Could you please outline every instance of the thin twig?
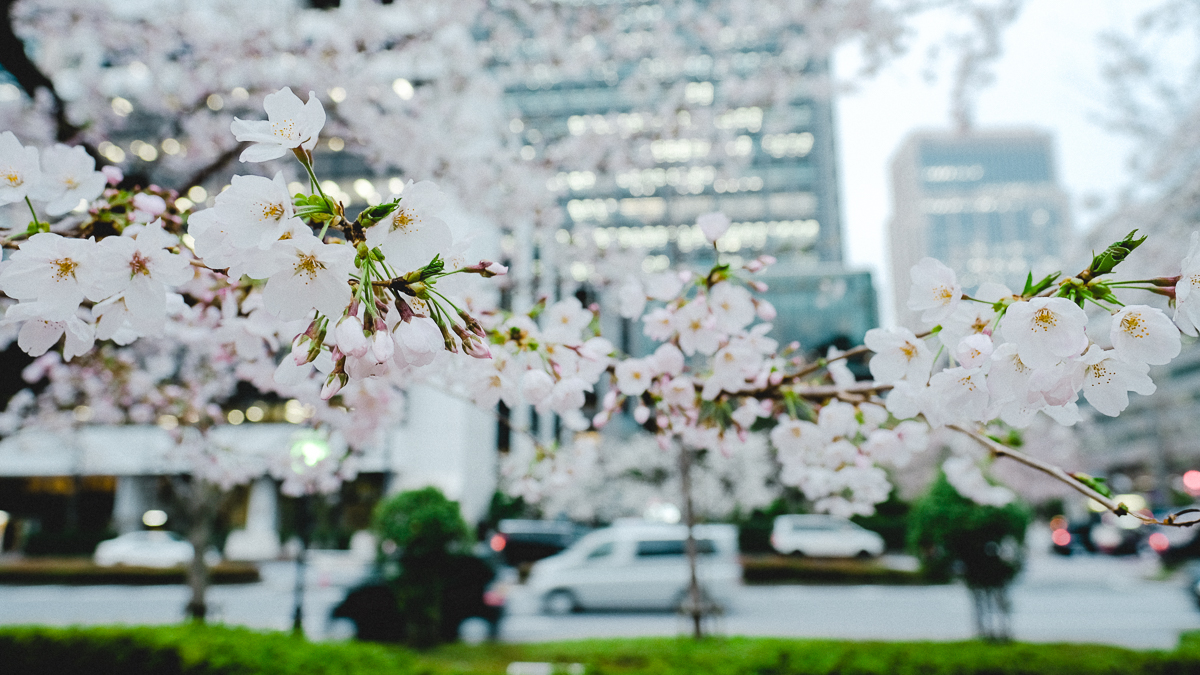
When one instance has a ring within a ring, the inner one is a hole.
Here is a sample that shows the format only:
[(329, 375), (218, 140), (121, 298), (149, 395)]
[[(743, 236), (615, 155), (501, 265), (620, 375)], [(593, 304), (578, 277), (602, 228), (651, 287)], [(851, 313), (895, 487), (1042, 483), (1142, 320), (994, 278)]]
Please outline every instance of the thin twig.
[(1042, 461), (1000, 443), (976, 431), (972, 431), (956, 425), (947, 425), (952, 429), (968, 436), (990, 451), (996, 457), (1007, 457), (1027, 466), (1042, 472), (1062, 482), (1083, 495), (1100, 503), (1107, 509), (1118, 515), (1130, 515), (1145, 523), (1171, 526), (1186, 527), (1200, 523), (1200, 519), (1184, 522), (1176, 522), (1177, 517), (1186, 513), (1197, 512), (1193, 508), (1168, 516), (1162, 520), (1131, 510), (1122, 503), (1118, 503), (1082, 482), (1060, 467)]

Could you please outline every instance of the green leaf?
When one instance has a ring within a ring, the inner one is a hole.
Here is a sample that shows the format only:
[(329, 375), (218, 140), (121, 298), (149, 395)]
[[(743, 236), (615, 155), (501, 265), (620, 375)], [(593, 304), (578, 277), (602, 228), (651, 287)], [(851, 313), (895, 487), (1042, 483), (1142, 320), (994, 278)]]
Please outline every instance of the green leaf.
[(1113, 493), (1105, 478), (1091, 476), (1085, 473), (1079, 472), (1069, 474), (1074, 478), (1103, 496), (1111, 498)]
[(1109, 273), (1120, 263), (1125, 260), (1127, 256), (1147, 239), (1145, 235), (1139, 238), (1135, 237), (1137, 230), (1132, 231), (1121, 241), (1113, 243), (1100, 254), (1093, 257), (1092, 263), (1089, 267), (1089, 271), (1093, 277)]
[(1028, 297), (1033, 295), (1032, 288), (1032, 270), (1028, 274), (1022, 293), (1023, 296)]

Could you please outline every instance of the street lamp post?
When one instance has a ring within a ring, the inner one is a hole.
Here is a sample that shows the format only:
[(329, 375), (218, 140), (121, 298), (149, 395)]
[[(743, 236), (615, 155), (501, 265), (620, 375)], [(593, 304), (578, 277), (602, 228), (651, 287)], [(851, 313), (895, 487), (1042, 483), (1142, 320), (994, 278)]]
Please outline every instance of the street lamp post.
[[(306, 492), (297, 501), (296, 523), (301, 545), (296, 560), (296, 576), (294, 590), (293, 635), (304, 636), (303, 621), (303, 604), (305, 592), (307, 557), (311, 527), (309, 514), (311, 495)], [(291, 449), (293, 471), (302, 474), (329, 456), (328, 442), (323, 437), (316, 435), (308, 435), (295, 441)]]

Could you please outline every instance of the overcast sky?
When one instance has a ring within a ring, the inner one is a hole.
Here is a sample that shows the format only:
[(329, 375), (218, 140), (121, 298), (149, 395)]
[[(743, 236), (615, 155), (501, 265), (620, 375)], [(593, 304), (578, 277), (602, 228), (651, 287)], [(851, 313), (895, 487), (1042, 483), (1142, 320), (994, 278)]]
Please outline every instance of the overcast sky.
[[(1087, 196), (1104, 204), (1129, 178), (1124, 164), (1132, 146), (1128, 140), (1105, 129), (1100, 122), (1107, 95), (1100, 73), (1101, 53), (1096, 36), (1109, 29), (1128, 29), (1139, 8), (1137, 4), (1112, 0), (1056, 0), (1052, 2), (1029, 2), (1004, 37), (1005, 54), (994, 68), (995, 81), (981, 96), (977, 104), (976, 127), (1032, 127), (1050, 131), (1054, 135), (1059, 181), (1071, 197), (1076, 229), (1087, 228), (1104, 209), (1081, 209)], [(945, 16), (929, 15), (918, 22), (920, 33), (908, 55), (836, 102), (846, 263), (874, 271), (884, 324), (892, 318), (890, 272), (886, 263), (886, 225), (891, 213), (889, 170), (891, 156), (909, 132), (919, 128), (945, 129), (950, 127), (948, 61), (932, 85), (922, 75), (928, 64), (925, 45), (944, 34), (948, 26)], [(852, 47), (839, 54), (834, 64), (839, 74), (848, 75), (858, 67)]]

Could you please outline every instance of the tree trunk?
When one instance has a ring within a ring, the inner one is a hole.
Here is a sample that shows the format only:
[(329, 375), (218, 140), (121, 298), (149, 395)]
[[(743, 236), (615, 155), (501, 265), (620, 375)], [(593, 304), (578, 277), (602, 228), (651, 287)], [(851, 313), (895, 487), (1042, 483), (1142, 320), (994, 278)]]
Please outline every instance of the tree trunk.
[(214, 522), (223, 495), (215, 485), (195, 479), (185, 484), (181, 481), (175, 481), (174, 489), (176, 496), (181, 498), (188, 520), (187, 537), (194, 549), (194, 555), (187, 569), (187, 582), (192, 595), (186, 606), (185, 613), (188, 618), (199, 623), (205, 622), (208, 612), (206, 597), (211, 578), (210, 571), (204, 556), (213, 543)]
[(1006, 586), (997, 587), (981, 587), (971, 588), (977, 632), (980, 638), (990, 642), (1007, 642), (1011, 640), (1011, 605)]
[(693, 639), (703, 638), (703, 618), (705, 611), (698, 575), (697, 545), (694, 532), (695, 524), (695, 515), (692, 496), (691, 479), (691, 467), (692, 451), (681, 443), (680, 448), (680, 470), (684, 511), (684, 518), (687, 528), (685, 548), (689, 569), (689, 582), (687, 598), (682, 609), (690, 615), (693, 627)]

